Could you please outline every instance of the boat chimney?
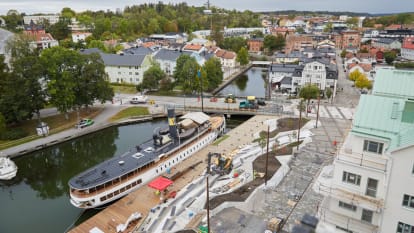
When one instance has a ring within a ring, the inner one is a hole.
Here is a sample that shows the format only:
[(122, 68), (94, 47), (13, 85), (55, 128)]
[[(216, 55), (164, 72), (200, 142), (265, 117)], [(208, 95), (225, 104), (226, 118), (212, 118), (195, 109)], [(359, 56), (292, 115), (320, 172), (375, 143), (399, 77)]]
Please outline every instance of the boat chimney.
[(169, 108), (167, 109), (167, 113), (169, 128), (169, 133), (171, 137), (171, 138), (176, 139), (178, 138), (177, 131), (176, 120), (175, 113), (175, 109), (173, 108)]

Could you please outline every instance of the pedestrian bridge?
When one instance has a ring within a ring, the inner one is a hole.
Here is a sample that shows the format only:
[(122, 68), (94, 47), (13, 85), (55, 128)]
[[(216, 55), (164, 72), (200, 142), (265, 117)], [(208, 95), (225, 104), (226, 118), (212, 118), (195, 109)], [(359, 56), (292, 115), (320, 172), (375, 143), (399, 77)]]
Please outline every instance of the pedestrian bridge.
[(253, 61), (252, 64), (254, 66), (267, 66), (273, 63), (270, 61)]
[[(237, 107), (213, 107), (207, 106), (209, 107), (203, 107), (203, 112), (208, 113), (218, 113), (232, 115), (290, 115), (290, 116), (294, 115), (294, 113), (289, 111), (283, 111), (283, 107), (275, 108), (268, 108), (250, 109), (240, 109)], [(190, 106), (178, 105), (174, 105), (176, 111), (192, 112), (201, 111), (202, 111), (201, 106)]]

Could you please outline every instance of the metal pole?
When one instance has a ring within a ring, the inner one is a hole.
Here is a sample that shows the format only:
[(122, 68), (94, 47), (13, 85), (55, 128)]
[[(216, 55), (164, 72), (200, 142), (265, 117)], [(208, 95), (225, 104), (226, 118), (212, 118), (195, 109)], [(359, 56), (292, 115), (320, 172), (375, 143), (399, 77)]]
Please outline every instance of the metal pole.
[(208, 228), (207, 232), (210, 233), (210, 220), (209, 205), (209, 178), (208, 180), (209, 174), (207, 174), (206, 181), (207, 199), (206, 197), (207, 206), (206, 204), (207, 214), (207, 228)]
[(268, 126), (267, 135), (267, 149), (266, 158), (265, 173), (265, 186), (267, 185), (268, 171), (268, 164), (269, 148), (269, 144), (270, 130), (270, 126)]
[(318, 101), (317, 110), (316, 123), (315, 128), (317, 128), (318, 127), (319, 113), (320, 100), (320, 96), (318, 96)]
[(299, 149), (299, 145), (300, 131), (301, 125), (302, 109), (302, 100), (300, 100), (299, 111), (299, 117), (298, 128), (297, 143), (297, 150)]

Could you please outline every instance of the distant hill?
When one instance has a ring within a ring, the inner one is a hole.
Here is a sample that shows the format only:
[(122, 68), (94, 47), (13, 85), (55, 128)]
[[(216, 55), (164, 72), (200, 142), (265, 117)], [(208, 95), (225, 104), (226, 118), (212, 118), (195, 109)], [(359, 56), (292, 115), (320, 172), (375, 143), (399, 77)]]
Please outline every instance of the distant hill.
[[(313, 14), (321, 15), (325, 14), (328, 15), (341, 16), (339, 15), (357, 16), (364, 16), (371, 17), (384, 16), (388, 15), (401, 14), (399, 13), (384, 13), (372, 14), (364, 12), (358, 12), (338, 11), (304, 11), (288, 10), (284, 10), (282, 11), (274, 11), (256, 12), (259, 13), (268, 14), (289, 15), (315, 15)], [(412, 12), (403, 12), (406, 13), (414, 13)]]

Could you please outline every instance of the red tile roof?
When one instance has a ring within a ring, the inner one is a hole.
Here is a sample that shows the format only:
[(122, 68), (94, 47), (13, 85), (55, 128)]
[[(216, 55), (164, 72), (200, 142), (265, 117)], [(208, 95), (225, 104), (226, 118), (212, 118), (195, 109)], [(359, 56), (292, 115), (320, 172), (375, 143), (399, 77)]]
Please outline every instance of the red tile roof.
[(184, 46), (184, 50), (187, 50), (198, 51), (204, 46), (197, 44), (188, 44)]
[(403, 43), (401, 48), (408, 49), (414, 49), (414, 38), (412, 37), (406, 37), (405, 39), (404, 37)]
[(236, 53), (229, 51), (223, 50), (220, 50), (216, 51), (215, 55), (218, 57), (225, 59), (234, 59), (236, 57)]
[(348, 64), (348, 69), (352, 69), (352, 68), (357, 66), (361, 67), (364, 71), (364, 72), (368, 72), (372, 70), (372, 66), (371, 64), (357, 63), (353, 63), (349, 65)]

